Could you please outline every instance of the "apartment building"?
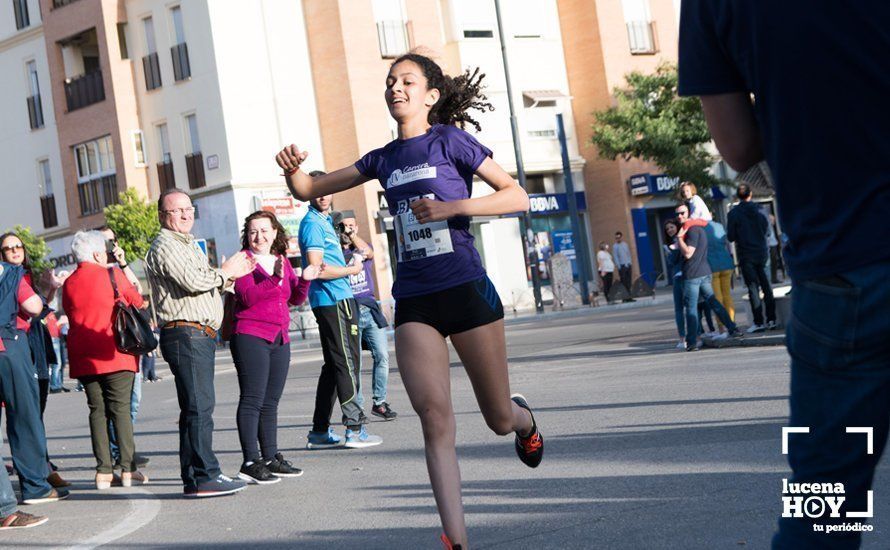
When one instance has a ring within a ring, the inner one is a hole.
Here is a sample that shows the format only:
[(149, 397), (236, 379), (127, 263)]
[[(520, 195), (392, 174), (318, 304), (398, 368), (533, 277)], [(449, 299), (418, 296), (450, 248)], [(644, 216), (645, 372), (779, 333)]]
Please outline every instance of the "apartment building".
[[(241, 219), (257, 208), (275, 209), (294, 234), (307, 207), (289, 197), (271, 156), (283, 145), (292, 142), (311, 152), (307, 169), (333, 169), (353, 163), (362, 153), (391, 141), (396, 133), (382, 98), (386, 73), (393, 58), (416, 47), (434, 57), (452, 74), (477, 65), (487, 74), (488, 94), (497, 111), (479, 115), (483, 129), (479, 136), (508, 171), (516, 172), (494, 3), (465, 0), (261, 0), (249, 3), (230, 0), (16, 0), (8, 10), (0, 10), (0, 62), (6, 75), (0, 97), (2, 160), (10, 169), (0, 176), (4, 225), (27, 224), (47, 239), (58, 267), (70, 267), (73, 261), (68, 249), (74, 231), (103, 224), (102, 208), (117, 202), (120, 192), (130, 187), (153, 200), (163, 190), (174, 186), (188, 192), (197, 206), (195, 231), (214, 263), (238, 248)], [(579, 152), (556, 0), (503, 2), (505, 32), (529, 189), (535, 196), (533, 232), (540, 248), (547, 250), (556, 234), (567, 251), (573, 245), (567, 216), (555, 116), (565, 114), (572, 170), (580, 183), (585, 162)], [(518, 217), (478, 219), (472, 225), (482, 257), (509, 307), (531, 307)], [(369, 184), (335, 197), (336, 208), (353, 209), (379, 251), (392, 248), (391, 222), (378, 184)], [(376, 262), (378, 286), (387, 298), (394, 268), (386, 253)], [(484, 184), (476, 184), (473, 194), (490, 192)]]
[(625, 75), (633, 70), (651, 74), (664, 61), (677, 63), (679, 0), (558, 0), (566, 63), (581, 154), (585, 160), (584, 179), (591, 220), (592, 243), (612, 242), (616, 230), (629, 237), (636, 274), (644, 274), (651, 283), (663, 269), (661, 250), (661, 221), (673, 215), (674, 202), (672, 196), (676, 181), (657, 167), (637, 160), (610, 161), (599, 158), (596, 148), (590, 142), (595, 113), (614, 105), (613, 89), (626, 86)]

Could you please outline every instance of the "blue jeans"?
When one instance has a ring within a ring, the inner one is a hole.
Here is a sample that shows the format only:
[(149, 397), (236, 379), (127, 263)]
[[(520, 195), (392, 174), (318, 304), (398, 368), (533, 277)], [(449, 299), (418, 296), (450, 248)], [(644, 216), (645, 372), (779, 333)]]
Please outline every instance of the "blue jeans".
[(17, 499), (6, 469), (2, 456), (0, 456), (0, 518), (5, 518), (17, 511)]
[(0, 398), (6, 405), (7, 434), (14, 466), (19, 475), (23, 499), (36, 498), (46, 495), (52, 488), (45, 479), (49, 474), (47, 462), (47, 449), (45, 433), (40, 411), (38, 384), (27, 339), (23, 331), (17, 331), (16, 338), (4, 338), (5, 351), (0, 353)]
[[(386, 330), (378, 327), (368, 307), (359, 304), (359, 340), (368, 347), (371, 352), (373, 360), (372, 380), (373, 402), (375, 406), (386, 402), (389, 368), (388, 348)], [(364, 403), (361, 386), (361, 377), (358, 376), (358, 394), (357, 403), (362, 408)]]
[(731, 333), (737, 331), (737, 326), (729, 317), (728, 313), (715, 297), (711, 283), (711, 275), (684, 280), (683, 298), (684, 308), (686, 315), (686, 341), (688, 346), (694, 346), (697, 342), (699, 329), (698, 308), (699, 294)]
[[(845, 498), (839, 519), (780, 518), (778, 532), (773, 540), (773, 548), (859, 548), (860, 532), (817, 533), (813, 531), (813, 523), (822, 523), (868, 521), (843, 517), (849, 511), (865, 511), (867, 507), (867, 491), (871, 488), (875, 469), (887, 441), (890, 422), (890, 287), (890, 261), (884, 261), (831, 277), (815, 280), (795, 281), (791, 295), (792, 318), (787, 329), (787, 345), (791, 361), (790, 426), (809, 427), (810, 433), (790, 435), (788, 460), (793, 472), (791, 481), (844, 483)], [(865, 433), (846, 433), (846, 427), (873, 427), (873, 454), (867, 454)], [(887, 495), (874, 495), (874, 500), (887, 499)]]
[[(130, 409), (131, 420), (134, 426), (141, 401), (142, 389), (142, 375), (137, 371), (134, 380), (133, 388), (131, 396)], [(120, 458), (120, 454), (116, 439), (116, 435), (114, 430), (113, 423), (109, 420), (108, 425), (109, 439), (112, 458), (117, 462)]]
[(675, 320), (680, 338), (685, 340), (686, 332), (685, 327), (686, 323), (684, 311), (683, 296), (684, 279), (680, 276), (673, 278), (673, 299), (675, 316)]
[(216, 342), (198, 328), (186, 327), (166, 328), (161, 331), (160, 352), (173, 373), (180, 410), (179, 421), (179, 454), (182, 480), (186, 489), (193, 488), (200, 484), (217, 478), (221, 473), (218, 461), (212, 449), (212, 439), (214, 423), (212, 417), (215, 404), (214, 378)]

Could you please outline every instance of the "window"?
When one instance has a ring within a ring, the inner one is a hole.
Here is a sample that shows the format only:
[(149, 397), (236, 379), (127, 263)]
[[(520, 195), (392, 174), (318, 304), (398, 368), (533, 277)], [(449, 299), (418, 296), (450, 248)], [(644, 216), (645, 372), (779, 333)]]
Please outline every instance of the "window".
[(190, 78), (191, 74), (190, 63), (184, 30), (182, 14), (180, 6), (175, 6), (170, 8), (170, 12), (174, 30), (174, 35), (175, 45), (171, 47), (171, 52), (174, 69), (174, 77), (177, 82)]
[(85, 216), (98, 213), (105, 207), (118, 202), (118, 190), (116, 180), (113, 143), (110, 135), (75, 146), (74, 150), (78, 179), (78, 192), (81, 210), (81, 214)]
[(127, 29), (127, 23), (126, 22), (122, 23), (117, 23), (117, 32), (120, 52), (121, 54), (121, 59), (129, 59), (128, 47), (126, 35)]
[(172, 158), (170, 149), (168, 129), (166, 122), (161, 124), (157, 125), (158, 134), (160, 150), (160, 157), (164, 163), (168, 163), (172, 161)]
[(380, 53), (383, 58), (395, 58), (409, 50), (409, 44), (407, 27), (401, 0), (373, 0), (372, 6), (377, 28)]
[(194, 189), (206, 186), (203, 163), (203, 159), (198, 132), (198, 126), (195, 114), (185, 115), (185, 120), (189, 143), (191, 153), (186, 155), (186, 165), (190, 189)]
[(168, 131), (166, 123), (161, 123), (156, 126), (157, 130), (159, 149), (159, 158), (162, 160), (156, 166), (158, 175), (159, 187), (162, 192), (168, 189), (175, 188), (175, 179), (170, 148)]
[(58, 222), (55, 201), (53, 192), (50, 166), (48, 160), (40, 160), (38, 163), (38, 183), (43, 221), (45, 229), (57, 226)]
[(144, 167), (146, 164), (146, 158), (144, 144), (144, 136), (142, 130), (134, 130), (132, 134), (133, 138), (134, 154), (135, 155), (136, 167)]
[(181, 10), (180, 6), (173, 6), (170, 10), (175, 36), (175, 43), (180, 44), (186, 41)]
[(493, 38), (493, 30), (464, 30), (463, 33), (464, 38)]
[(633, 54), (653, 54), (657, 52), (654, 27), (651, 17), (648, 0), (622, 0), (622, 4), (628, 35), (630, 51)]
[(20, 30), (30, 26), (29, 14), (28, 9), (27, 0), (13, 0), (13, 6), (15, 18), (16, 29)]
[(30, 94), (27, 100), (27, 105), (29, 116), (30, 125), (31, 129), (38, 129), (44, 127), (44, 118), (43, 116), (36, 62), (32, 60), (27, 62), (26, 67)]
[(162, 86), (162, 80), (160, 71), (159, 60), (156, 48), (153, 20), (150, 16), (143, 19), (143, 23), (145, 38), (146, 54), (142, 59), (146, 90), (149, 91), (156, 89)]

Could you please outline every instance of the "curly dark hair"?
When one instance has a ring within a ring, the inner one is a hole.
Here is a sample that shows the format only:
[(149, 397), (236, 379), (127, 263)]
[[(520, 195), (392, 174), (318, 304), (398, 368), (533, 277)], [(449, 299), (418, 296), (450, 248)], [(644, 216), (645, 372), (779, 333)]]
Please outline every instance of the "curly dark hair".
[(487, 101), (487, 97), (483, 92), (484, 87), (481, 83), (485, 76), (477, 66), (472, 72), (468, 69), (461, 75), (454, 77), (446, 76), (437, 63), (428, 57), (417, 53), (408, 53), (399, 57), (391, 64), (390, 68), (404, 61), (410, 61), (418, 65), (427, 79), (427, 89), (439, 89), (440, 98), (431, 109), (427, 119), (430, 124), (437, 124), (454, 125), (463, 129), (467, 123), (472, 125), (477, 131), (481, 131), (481, 125), (468, 113), (472, 109), (482, 112), (494, 110), (494, 106)]
[[(22, 266), (27, 273), (32, 273), (32, 268), (30, 258), (26, 247), (24, 241), (17, 233), (11, 231), (0, 235), (0, 245), (9, 237), (14, 237), (18, 239), (23, 244), (24, 260)], [(5, 261), (5, 252), (3, 252), (2, 257), (3, 261)]]
[(245, 220), (242, 232), (241, 243), (243, 249), (247, 250), (250, 248), (249, 243), (249, 236), (248, 234), (250, 222), (254, 220), (263, 218), (269, 220), (273, 228), (277, 231), (277, 235), (271, 246), (271, 253), (275, 255), (280, 255), (285, 254), (288, 247), (288, 236), (286, 231), (273, 212), (261, 210), (249, 215)]

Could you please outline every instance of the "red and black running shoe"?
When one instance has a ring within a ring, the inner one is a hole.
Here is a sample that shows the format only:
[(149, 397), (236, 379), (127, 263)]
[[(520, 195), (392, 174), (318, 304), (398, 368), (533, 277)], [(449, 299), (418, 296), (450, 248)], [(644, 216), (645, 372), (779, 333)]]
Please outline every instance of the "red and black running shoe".
[(544, 450), (544, 444), (543, 437), (538, 429), (531, 409), (524, 396), (520, 394), (515, 394), (510, 397), (517, 405), (529, 411), (532, 418), (533, 427), (531, 433), (526, 437), (521, 437), (518, 432), (516, 433), (515, 446), (517, 454), (523, 463), (532, 468), (536, 468), (540, 463), (542, 459)]
[(447, 536), (443, 533), (440, 538), (441, 543), (442, 542), (444, 550), (462, 550), (462, 546), (459, 544), (453, 544)]

